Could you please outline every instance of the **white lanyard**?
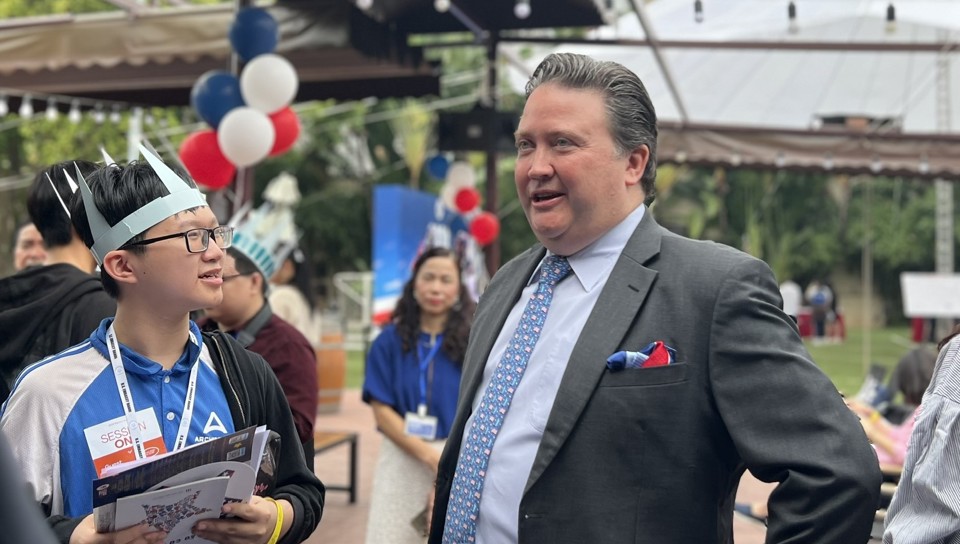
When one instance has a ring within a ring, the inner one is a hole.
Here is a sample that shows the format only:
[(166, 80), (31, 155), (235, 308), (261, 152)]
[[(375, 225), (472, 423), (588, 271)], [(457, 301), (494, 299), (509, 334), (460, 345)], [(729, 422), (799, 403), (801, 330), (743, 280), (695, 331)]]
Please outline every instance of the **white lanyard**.
[[(136, 419), (136, 411), (132, 396), (126, 376), (114, 330), (114, 326), (112, 322), (106, 334), (108, 349), (117, 387), (122, 403), (127, 426), (134, 446), (134, 452), (138, 460), (146, 457), (143, 441), (138, 423)], [(186, 442), (193, 412), (200, 357), (198, 352), (197, 358), (194, 362), (190, 375), (180, 424), (174, 447), (174, 451), (181, 449)], [(197, 341), (191, 330), (189, 339), (196, 345)]]

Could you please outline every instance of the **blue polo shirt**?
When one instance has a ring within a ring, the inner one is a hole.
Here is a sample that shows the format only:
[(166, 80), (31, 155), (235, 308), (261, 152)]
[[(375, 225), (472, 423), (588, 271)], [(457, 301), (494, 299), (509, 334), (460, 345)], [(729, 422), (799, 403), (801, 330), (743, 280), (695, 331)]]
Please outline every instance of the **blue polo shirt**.
[[(390, 324), (383, 329), (370, 348), (367, 358), (362, 397), (366, 403), (375, 400), (392, 407), (401, 417), (408, 412), (416, 412), (420, 399), (420, 353), (428, 353), (431, 342), (431, 336), (422, 332), (418, 338), (418, 348), (403, 352), (402, 342), (395, 325)], [(428, 385), (430, 392), (427, 413), (438, 418), (437, 438), (442, 439), (448, 436), (455, 415), (461, 375), (461, 365), (453, 361), (440, 348), (433, 359), (433, 379)]]

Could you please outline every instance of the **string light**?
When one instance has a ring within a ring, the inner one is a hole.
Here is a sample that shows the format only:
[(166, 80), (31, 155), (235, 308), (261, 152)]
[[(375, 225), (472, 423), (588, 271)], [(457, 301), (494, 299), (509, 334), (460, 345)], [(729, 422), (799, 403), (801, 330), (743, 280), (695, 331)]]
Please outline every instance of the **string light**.
[(695, 0), (694, 4), (695, 20), (698, 23), (702, 23), (704, 19), (704, 16), (702, 0)]
[(514, 7), (514, 12), (515, 16), (519, 19), (526, 19), (530, 16), (531, 12), (530, 0), (517, 0), (517, 1)]
[[(42, 114), (48, 121), (55, 121), (61, 117), (61, 107), (70, 104), (66, 117), (71, 123), (79, 123), (82, 118), (82, 109), (91, 109), (91, 118), (100, 125), (108, 119), (115, 124), (122, 122), (124, 111), (134, 106), (128, 103), (113, 101), (103, 102), (85, 98), (53, 94), (37, 93), (21, 93), (14, 90), (0, 89), (0, 118), (11, 113), (9, 100), (11, 96), (20, 98), (20, 104), (15, 113), (26, 119), (32, 118), (38, 114)], [(45, 106), (39, 110), (35, 108), (45, 102)]]
[(788, 18), (789, 22), (788, 27), (788, 31), (791, 33), (795, 33), (798, 31), (797, 20), (797, 12), (795, 3), (791, 0), (788, 5)]
[(51, 96), (47, 101), (47, 105), (45, 113), (46, 120), (52, 121), (56, 120), (60, 112), (57, 109), (55, 99)]
[(79, 101), (75, 99), (71, 102), (71, 106), (67, 116), (69, 121), (74, 124), (80, 123), (82, 117), (79, 106)]
[(114, 104), (109, 118), (112, 123), (117, 124), (121, 123), (121, 115), (120, 108), (119, 104)]
[(434, 0), (434, 7), (437, 12), (443, 13), (447, 12), (450, 8), (450, 4), (451, 4), (450, 0)]
[(25, 94), (22, 98), (21, 104), (18, 112), (21, 117), (26, 118), (31, 118), (34, 113), (34, 109), (32, 103), (30, 94)]
[(102, 103), (97, 102), (95, 108), (92, 114), (92, 117), (95, 123), (101, 124), (105, 121), (106, 117), (104, 112)]

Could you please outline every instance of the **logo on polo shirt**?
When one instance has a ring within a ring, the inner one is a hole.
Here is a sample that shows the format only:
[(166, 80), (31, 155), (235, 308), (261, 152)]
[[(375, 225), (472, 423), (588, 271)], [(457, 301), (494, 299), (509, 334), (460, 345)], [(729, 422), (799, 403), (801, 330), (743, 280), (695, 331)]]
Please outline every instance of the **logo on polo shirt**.
[(228, 431), (215, 411), (211, 411), (207, 422), (203, 430), (203, 434), (209, 434), (212, 432), (216, 431), (222, 434), (228, 434)]

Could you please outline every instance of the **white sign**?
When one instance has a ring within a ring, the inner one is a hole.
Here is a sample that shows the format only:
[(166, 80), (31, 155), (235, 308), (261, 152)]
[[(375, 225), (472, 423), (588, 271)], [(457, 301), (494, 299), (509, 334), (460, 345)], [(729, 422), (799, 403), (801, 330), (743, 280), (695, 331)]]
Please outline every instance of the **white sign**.
[(908, 317), (935, 318), (953, 318), (960, 317), (960, 274), (948, 274), (905, 272), (900, 275), (904, 314)]

